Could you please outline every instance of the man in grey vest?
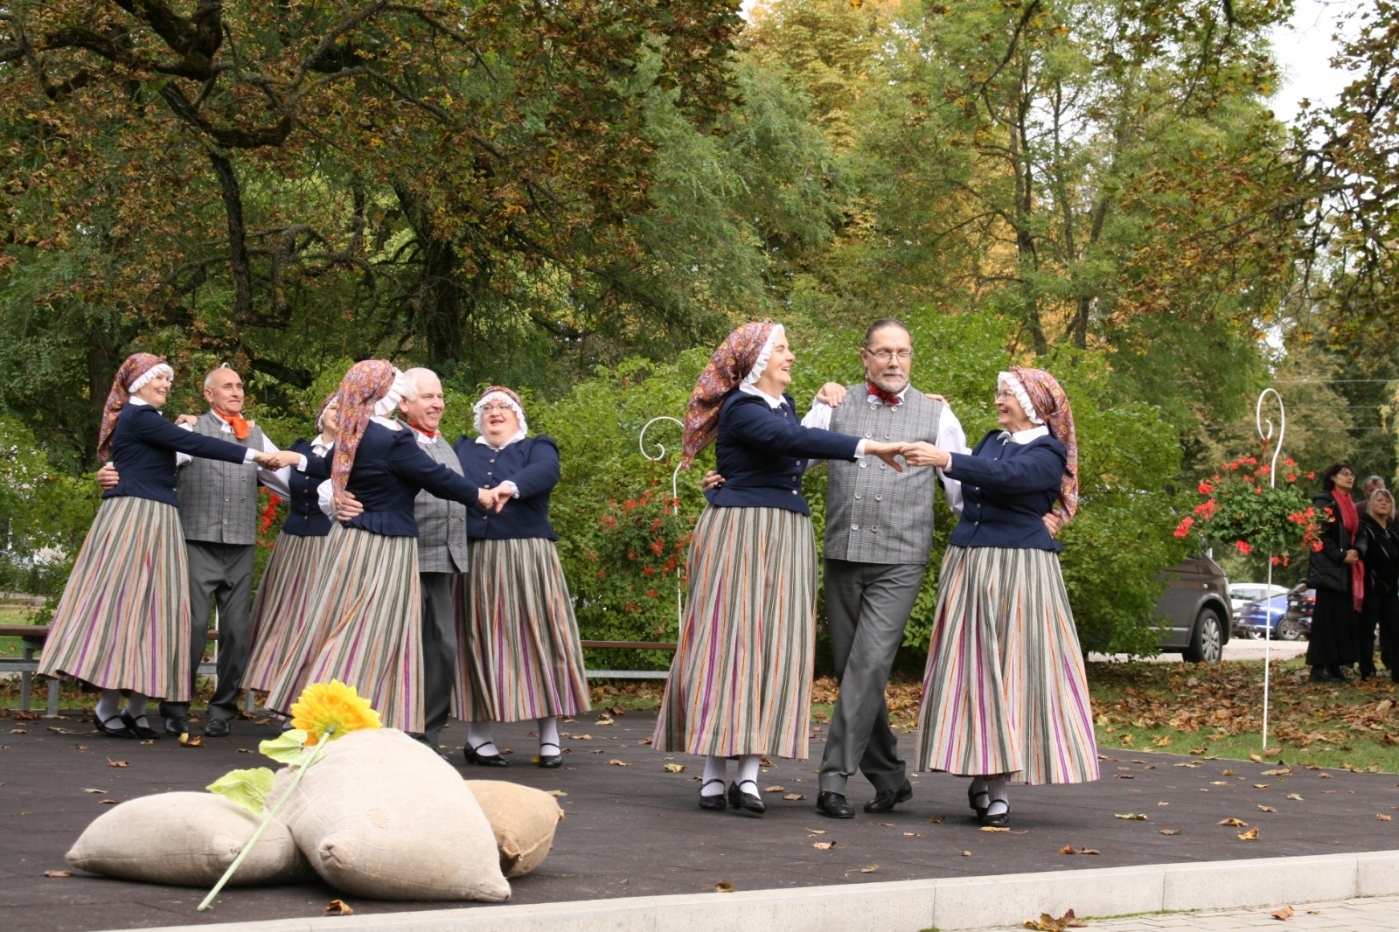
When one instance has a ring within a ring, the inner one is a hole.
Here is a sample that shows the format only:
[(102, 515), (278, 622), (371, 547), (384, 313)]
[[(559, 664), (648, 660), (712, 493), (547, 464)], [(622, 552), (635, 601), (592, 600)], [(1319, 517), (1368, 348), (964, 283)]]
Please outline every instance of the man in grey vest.
[[(209, 622), (215, 603), (218, 609), (217, 683), (203, 734), (213, 737), (226, 737), (238, 712), (237, 700), (251, 649), (251, 604), (258, 517), (258, 484), (286, 500), (290, 498), (288, 468), (306, 469), (306, 458), (294, 452), (280, 452), (255, 424), (243, 419), (244, 385), (238, 373), (224, 364), (206, 374), (203, 394), (211, 409), (197, 419), (185, 414), (176, 420), (183, 428), (277, 455), (279, 469), (266, 469), (251, 463), (232, 464), (177, 454), (177, 493), (188, 566), (191, 636), (190, 677), (193, 685), (206, 648)], [(165, 733), (176, 735), (188, 734), (189, 702), (161, 702)], [(97, 475), (104, 489), (117, 480), (116, 470), (108, 466)]]
[[(415, 498), (415, 517), (418, 528), (418, 561), (422, 609), (423, 690), (425, 707), (425, 734), (419, 738), (436, 750), (441, 731), (449, 716), (458, 648), (453, 597), (458, 573), (468, 572), (466, 509), (462, 504), (438, 498), (423, 490)], [(399, 407), (421, 448), (429, 457), (460, 475), (463, 468), (453, 448), (438, 432), (445, 408), (444, 391), (436, 374), (423, 367), (405, 371), (406, 388)]]
[[(935, 483), (941, 479), (949, 508), (960, 513), (961, 485), (931, 469), (912, 469), (899, 473), (871, 456), (855, 462), (830, 462), (825, 514), (824, 589), (828, 622), (840, 692), (833, 711), (819, 773), (818, 812), (836, 819), (855, 816), (845, 797), (847, 779), (859, 768), (877, 791), (864, 810), (884, 813), (913, 795), (889, 720), (885, 693), (888, 676), (927, 567), (932, 540)], [(944, 449), (968, 452), (962, 426), (944, 403), (909, 387), (913, 351), (907, 327), (896, 319), (882, 319), (870, 324), (860, 351), (867, 380), (847, 389), (833, 382), (824, 386), (802, 424), (883, 441), (931, 442)]]

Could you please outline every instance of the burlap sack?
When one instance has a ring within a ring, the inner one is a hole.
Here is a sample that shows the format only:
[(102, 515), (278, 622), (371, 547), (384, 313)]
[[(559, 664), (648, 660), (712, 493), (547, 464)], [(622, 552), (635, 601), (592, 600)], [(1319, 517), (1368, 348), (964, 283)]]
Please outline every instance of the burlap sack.
[(467, 780), (466, 784), (484, 812), (494, 833), (502, 870), (507, 878), (516, 878), (529, 873), (541, 864), (551, 849), (556, 826), (565, 815), (553, 796), (540, 790), (504, 781)]
[[(173, 792), (134, 799), (116, 806), (93, 821), (66, 855), (69, 863), (77, 869), (124, 879), (180, 886), (213, 887), (263, 820), (224, 798), (207, 792)], [(230, 882), (233, 886), (304, 881), (314, 877), (286, 826), (274, 818)]]
[[(315, 871), (330, 885), (346, 893), (387, 900), (472, 900), (499, 902), (508, 899), (511, 890), (501, 871), (491, 826), (455, 769), (427, 747), (394, 728), (353, 732), (330, 743), (321, 759), (311, 767), (278, 813)], [(290, 785), (293, 770), (280, 771), (270, 799), (279, 799)]]

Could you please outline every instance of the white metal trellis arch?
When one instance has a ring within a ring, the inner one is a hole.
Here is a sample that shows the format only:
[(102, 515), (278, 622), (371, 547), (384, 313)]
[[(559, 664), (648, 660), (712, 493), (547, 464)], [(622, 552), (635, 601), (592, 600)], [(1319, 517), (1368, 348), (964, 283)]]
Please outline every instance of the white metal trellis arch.
[[(1280, 455), (1286, 427), (1285, 407), (1278, 392), (1269, 386), (1259, 393), (1255, 409), (1255, 422), (1257, 432), (1266, 445), (1272, 444), (1273, 450), (1269, 473), (1270, 486), (1276, 487), (1276, 464)], [(1266, 606), (1264, 630), (1265, 638), (1265, 657), (1262, 726), (1262, 750), (1267, 751), (1270, 698), (1270, 659), (1272, 625), (1270, 616), (1274, 553), (1269, 552), (1267, 563)], [(1277, 441), (1273, 444), (1274, 423), (1271, 418), (1265, 420), (1263, 416), (1264, 403), (1270, 394), (1276, 401), (1278, 408)]]
[[(655, 455), (649, 453), (645, 439), (647, 430), (659, 421), (666, 421), (674, 424), (684, 430), (683, 422), (672, 416), (658, 416), (650, 420), (642, 427), (638, 437), (639, 450), (642, 456), (650, 462), (657, 462), (664, 459), (667, 454), (666, 447), (659, 442), (654, 443)], [(672, 510), (674, 515), (679, 515), (678, 477), (681, 467), (678, 463), (672, 473)], [(680, 582), (681, 569), (677, 567), (676, 572), (677, 626), (682, 621), (683, 607), (683, 588)]]

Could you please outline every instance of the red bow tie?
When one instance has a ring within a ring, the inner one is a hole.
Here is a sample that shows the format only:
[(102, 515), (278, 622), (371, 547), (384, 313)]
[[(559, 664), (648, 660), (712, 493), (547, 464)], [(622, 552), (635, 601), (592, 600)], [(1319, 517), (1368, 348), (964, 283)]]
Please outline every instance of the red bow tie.
[(901, 399), (899, 395), (886, 391), (871, 381), (867, 379), (866, 385), (869, 394), (881, 400), (887, 405), (896, 406), (901, 403)]

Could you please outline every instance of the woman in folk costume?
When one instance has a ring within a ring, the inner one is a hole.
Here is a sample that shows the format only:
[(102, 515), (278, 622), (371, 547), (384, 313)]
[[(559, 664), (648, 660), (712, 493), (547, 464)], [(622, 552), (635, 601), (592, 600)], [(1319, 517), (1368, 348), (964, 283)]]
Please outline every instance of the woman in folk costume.
[(558, 539), (548, 519), (550, 496), (561, 475), (558, 444), (546, 435), (530, 437), (520, 398), (507, 387), (489, 387), (473, 408), (477, 438), (459, 440), (455, 447), (466, 479), (480, 488), (479, 508), (468, 511), (467, 526), (470, 543), (470, 572), (459, 576), (457, 599), (459, 660), (454, 714), (469, 725), (465, 752), (466, 762), (493, 767), (508, 764), (493, 743), (490, 723), (537, 719), (540, 767), (551, 768), (562, 765), (557, 718), (586, 712), (590, 706), (583, 656), (569, 591), (554, 541)]
[(905, 456), (910, 465), (932, 465), (961, 482), (964, 506), (942, 564), (919, 722), (918, 760), (924, 768), (972, 777), (967, 798), (983, 825), (999, 827), (1009, 824), (1008, 779), (1030, 784), (1087, 782), (1100, 777), (1083, 659), (1059, 563), (1060, 546), (1052, 537), (1043, 518), (1052, 511), (1065, 523), (1074, 517), (1078, 505), (1077, 446), (1071, 407), (1058, 382), (1044, 370), (1016, 367), (1000, 374), (995, 400), (1001, 430), (988, 433), (970, 454), (952, 453), (920, 443)]
[(300, 681), (308, 684), (338, 679), (368, 698), (386, 726), (419, 735), (424, 729), (420, 600), (414, 499), (420, 490), (465, 504), (477, 503), (479, 489), (421, 451), (413, 432), (389, 417), (403, 396), (404, 375), (386, 360), (369, 360), (354, 364), (340, 384), (331, 484), (336, 498), (349, 490), (364, 510), (349, 521), (333, 523), (327, 539), (327, 562), (322, 568), (307, 620), (308, 637), (315, 635)]
[[(809, 508), (800, 490), (805, 460), (879, 458), (897, 470), (901, 444), (878, 442), (802, 426), (786, 390), (794, 357), (782, 327), (765, 320), (738, 327), (718, 348), (697, 381), (686, 413), (682, 463), (686, 467), (707, 444), (716, 443), (717, 469), (728, 481), (705, 492), (709, 504), (697, 522), (687, 561), (688, 596), (680, 627), (677, 647), (652, 744), (659, 751), (705, 755), (706, 764), (700, 791), (700, 807), (715, 810), (731, 807), (761, 814), (765, 810), (756, 781), (762, 756), (806, 759), (815, 631), (816, 555)], [(726, 760), (738, 756), (738, 776), (725, 795)]]
[(330, 476), (329, 453), (334, 444), (337, 422), (337, 392), (333, 392), (324, 399), (316, 420), (317, 434), (314, 440), (298, 439), (289, 449), (306, 457), (308, 465), (306, 471), (292, 471), (289, 477), (289, 509), (260, 583), (252, 611), (251, 625), (253, 649), (243, 681), (246, 688), (268, 691), (267, 708), (289, 718), (290, 706), (307, 684), (297, 678), (306, 659), (300, 650), (308, 641), (307, 623), (310, 604), (319, 588), (319, 573), (327, 553), (331, 519), (321, 510), (317, 487)]
[[(44, 675), (64, 674), (100, 688), (101, 695), (94, 714), (99, 729), (110, 737), (158, 738), (144, 715), (148, 696), (182, 702), (190, 700), (190, 612), (186, 553), (175, 491), (177, 453), (237, 463), (252, 461), (273, 470), (296, 460), (291, 454), (268, 454), (178, 428), (159, 414), (171, 387), (173, 371), (163, 357), (139, 352), (127, 358), (117, 372), (104, 409), (97, 450), (99, 459), (113, 461), (121, 479), (106, 493), (78, 556), (55, 613), (39, 670)], [(119, 708), (121, 690), (129, 691), (125, 711)]]

